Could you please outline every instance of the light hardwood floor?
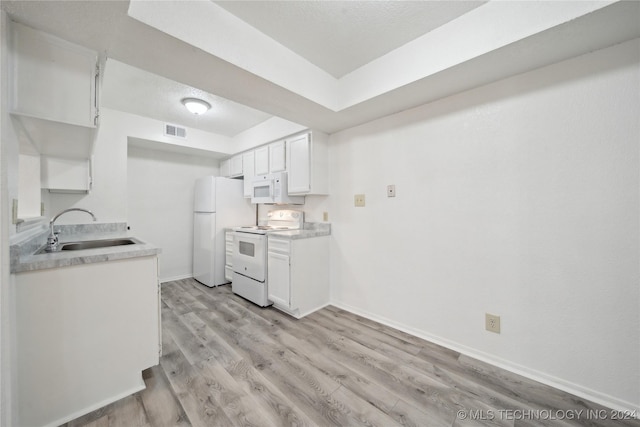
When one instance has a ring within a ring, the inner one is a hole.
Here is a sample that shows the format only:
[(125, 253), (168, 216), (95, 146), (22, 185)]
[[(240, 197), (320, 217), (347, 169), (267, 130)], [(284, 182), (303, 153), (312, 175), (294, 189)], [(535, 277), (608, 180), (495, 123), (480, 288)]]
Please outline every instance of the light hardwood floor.
[(163, 355), (160, 364), (144, 373), (147, 389), (70, 422), (66, 426), (362, 426), (601, 426), (640, 426), (640, 420), (612, 421), (609, 409), (483, 363), (426, 341), (331, 306), (300, 320), (294, 319), (272, 308), (260, 308), (233, 294), (229, 286), (208, 288), (188, 279), (162, 284)]

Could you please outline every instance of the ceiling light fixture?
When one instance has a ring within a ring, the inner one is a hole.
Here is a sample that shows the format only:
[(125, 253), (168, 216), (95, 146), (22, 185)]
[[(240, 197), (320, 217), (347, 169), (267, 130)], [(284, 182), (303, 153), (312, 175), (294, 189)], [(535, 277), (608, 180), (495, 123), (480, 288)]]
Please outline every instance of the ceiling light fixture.
[(212, 107), (208, 102), (195, 98), (184, 98), (181, 102), (190, 112), (196, 115), (202, 115)]

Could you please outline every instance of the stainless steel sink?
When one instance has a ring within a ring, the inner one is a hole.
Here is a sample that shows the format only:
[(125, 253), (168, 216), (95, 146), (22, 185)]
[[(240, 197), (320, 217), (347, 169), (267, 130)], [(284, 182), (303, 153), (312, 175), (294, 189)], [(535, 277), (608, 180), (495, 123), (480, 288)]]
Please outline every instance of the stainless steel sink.
[[(60, 243), (58, 249), (54, 252), (67, 251), (74, 251), (90, 249), (118, 246), (135, 244), (140, 243), (132, 238), (118, 238), (116, 239), (110, 239), (94, 240)], [(41, 254), (52, 253), (45, 250), (46, 246), (39, 250), (36, 254)]]
[(60, 251), (70, 251), (88, 249), (98, 248), (136, 244), (136, 242), (129, 238), (122, 238), (120, 239), (113, 239), (97, 240), (77, 242), (68, 243), (64, 243), (60, 244)]

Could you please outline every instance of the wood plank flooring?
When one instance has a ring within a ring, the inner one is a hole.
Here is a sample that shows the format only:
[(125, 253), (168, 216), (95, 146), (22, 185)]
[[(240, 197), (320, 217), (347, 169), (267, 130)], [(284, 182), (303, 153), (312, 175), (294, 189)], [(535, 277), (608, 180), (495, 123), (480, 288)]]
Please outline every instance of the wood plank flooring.
[(494, 367), (407, 334), (331, 306), (300, 320), (294, 319), (272, 308), (260, 308), (233, 294), (229, 286), (207, 288), (190, 279), (162, 284), (163, 355), (159, 365), (144, 372), (146, 389), (64, 425), (68, 427), (91, 426), (394, 426), (640, 426), (640, 420), (612, 421), (609, 409)]

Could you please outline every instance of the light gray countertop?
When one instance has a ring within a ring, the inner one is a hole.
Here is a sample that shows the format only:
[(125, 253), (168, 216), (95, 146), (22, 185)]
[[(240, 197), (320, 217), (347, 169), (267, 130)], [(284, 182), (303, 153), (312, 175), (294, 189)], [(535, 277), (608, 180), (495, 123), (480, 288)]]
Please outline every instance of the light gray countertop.
[(44, 232), (29, 240), (19, 245), (12, 245), (11, 250), (11, 273), (17, 273), (30, 271), (117, 260), (130, 258), (156, 255), (160, 253), (161, 249), (154, 245), (143, 241), (127, 231), (126, 226), (106, 227), (99, 223), (94, 231), (87, 225), (79, 229), (74, 226), (69, 226), (59, 236), (60, 244), (71, 242), (120, 238), (130, 238), (136, 241), (136, 244), (70, 251), (63, 251), (39, 254), (35, 254), (45, 243), (48, 232)]
[(293, 240), (327, 236), (331, 235), (331, 224), (327, 223), (313, 223), (309, 222), (304, 224), (304, 228), (299, 230), (277, 231), (269, 233), (268, 236)]

